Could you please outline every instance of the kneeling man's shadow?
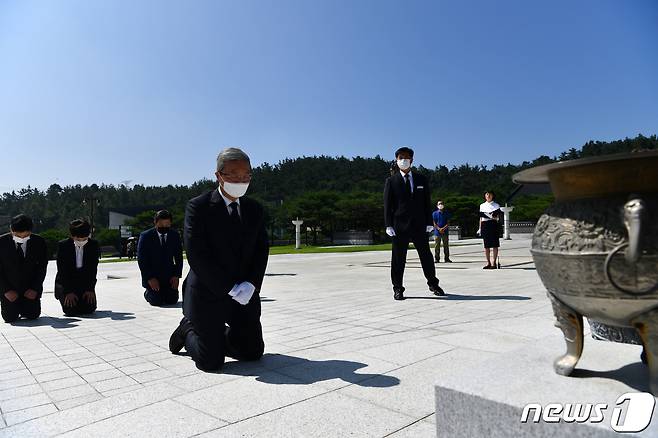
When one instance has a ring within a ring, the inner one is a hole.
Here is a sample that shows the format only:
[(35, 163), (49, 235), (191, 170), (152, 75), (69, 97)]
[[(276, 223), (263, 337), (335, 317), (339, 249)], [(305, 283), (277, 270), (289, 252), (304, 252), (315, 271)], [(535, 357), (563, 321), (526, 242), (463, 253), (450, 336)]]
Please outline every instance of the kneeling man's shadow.
[(391, 387), (399, 384), (400, 380), (395, 377), (380, 374), (358, 373), (356, 371), (369, 365), (364, 363), (342, 360), (313, 360), (280, 354), (265, 354), (260, 361), (250, 362), (227, 362), (222, 369), (221, 373), (239, 375), (257, 375), (256, 381), (272, 384), (303, 385), (336, 379), (340, 379), (346, 382), (365, 387)]

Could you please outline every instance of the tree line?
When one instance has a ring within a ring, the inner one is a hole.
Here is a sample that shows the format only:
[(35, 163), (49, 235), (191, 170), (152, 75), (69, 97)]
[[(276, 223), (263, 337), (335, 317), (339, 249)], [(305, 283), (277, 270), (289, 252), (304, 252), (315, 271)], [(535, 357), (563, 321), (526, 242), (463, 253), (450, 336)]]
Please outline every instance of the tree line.
[[(371, 230), (377, 239), (383, 238), (383, 210), (382, 193), (384, 181), (390, 174), (391, 161), (378, 156), (353, 158), (320, 156), (284, 159), (276, 164), (263, 163), (253, 169), (253, 176), (248, 195), (260, 201), (265, 206), (269, 231), (273, 240), (291, 238), (294, 229), (290, 221), (297, 217), (304, 220), (315, 241), (330, 238), (334, 231), (351, 230)], [(173, 213), (175, 225), (181, 226), (186, 202), (191, 198), (216, 187), (216, 182), (209, 179), (202, 179), (190, 185), (146, 186), (137, 184), (131, 187), (100, 184), (65, 186), (54, 184), (44, 190), (29, 187), (0, 195), (0, 216), (11, 216), (23, 212), (33, 217), (36, 231), (46, 235), (51, 240), (66, 237), (69, 220), (78, 217), (88, 217), (93, 203), (96, 235), (104, 246), (118, 242), (118, 231), (107, 229), (109, 211), (131, 211), (135, 218), (132, 222), (135, 233), (150, 226), (154, 210), (167, 207)], [(510, 179), (514, 173), (527, 168), (557, 161), (645, 149), (658, 149), (657, 136), (640, 136), (609, 142), (591, 141), (579, 148), (572, 148), (558, 156), (550, 157), (543, 155), (532, 161), (514, 164), (488, 166), (464, 164), (450, 168), (440, 165), (432, 169), (420, 166), (415, 170), (429, 178), (433, 202), (441, 198), (453, 215), (453, 223), (461, 225), (465, 235), (473, 235), (477, 227), (477, 207), (482, 202), (481, 195), (486, 190), (495, 190), (500, 203), (517, 187)], [(551, 195), (534, 195), (514, 198), (513, 220), (536, 220), (544, 209), (553, 201)]]

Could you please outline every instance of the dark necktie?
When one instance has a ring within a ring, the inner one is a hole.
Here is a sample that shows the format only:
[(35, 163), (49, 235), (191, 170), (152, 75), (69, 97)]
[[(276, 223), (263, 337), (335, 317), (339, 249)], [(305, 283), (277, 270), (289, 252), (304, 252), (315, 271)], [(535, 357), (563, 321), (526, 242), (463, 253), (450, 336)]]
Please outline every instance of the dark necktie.
[(165, 237), (164, 233), (163, 235), (162, 233), (160, 236), (160, 242), (162, 247), (164, 247), (166, 242)]
[(238, 205), (240, 205), (236, 202), (233, 202), (228, 205), (231, 209), (230, 217), (231, 217), (232, 222), (236, 224), (240, 224), (241, 220), (240, 221), (240, 216), (238, 212)]
[(405, 183), (406, 189), (409, 195), (413, 194), (412, 193), (411, 189), (411, 185), (410, 181), (409, 174), (405, 174)]
[(22, 245), (24, 244), (20, 243), (17, 243), (17, 253), (19, 257), (19, 260), (24, 260), (25, 256), (25, 254)]

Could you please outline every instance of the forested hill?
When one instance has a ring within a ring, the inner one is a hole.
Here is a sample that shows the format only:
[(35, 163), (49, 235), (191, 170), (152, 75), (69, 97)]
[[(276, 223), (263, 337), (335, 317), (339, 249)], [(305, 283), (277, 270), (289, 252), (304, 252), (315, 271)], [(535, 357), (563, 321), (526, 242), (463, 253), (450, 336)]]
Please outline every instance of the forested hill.
[[(373, 158), (357, 157), (352, 159), (322, 156), (286, 159), (275, 165), (265, 163), (254, 169), (254, 175), (248, 195), (258, 199), (265, 205), (272, 229), (288, 229), (291, 217), (303, 217), (308, 225), (325, 231), (339, 229), (368, 229), (377, 230), (382, 226), (381, 195), (385, 178), (389, 175), (390, 161), (377, 156)], [(58, 229), (64, 231), (72, 218), (89, 215), (89, 204), (83, 206), (82, 199), (98, 199), (95, 215), (97, 227), (107, 226), (109, 210), (123, 211), (133, 215), (140, 211), (148, 211), (136, 222), (146, 225), (150, 210), (166, 206), (174, 212), (176, 221), (180, 224), (185, 203), (192, 197), (208, 189), (216, 187), (216, 182), (209, 180), (202, 180), (188, 186), (149, 187), (138, 185), (132, 187), (107, 185), (73, 186), (62, 187), (54, 184), (44, 191), (27, 187), (17, 192), (5, 193), (0, 196), (0, 216), (10, 216), (23, 212), (32, 216), (35, 220), (37, 230)], [(485, 189), (493, 189), (499, 194), (498, 199), (502, 200), (515, 188), (510, 177), (516, 172), (525, 168), (554, 161), (629, 151), (636, 149), (658, 149), (658, 140), (655, 134), (649, 137), (639, 135), (635, 138), (608, 142), (589, 142), (578, 149), (573, 148), (556, 157), (541, 156), (531, 162), (501, 165), (490, 167), (465, 164), (451, 168), (441, 166), (431, 169), (421, 167), (416, 170), (429, 177), (434, 199), (441, 197), (453, 201), (453, 207), (460, 205), (464, 215), (468, 214)], [(515, 199), (517, 219), (535, 219), (549, 200), (542, 201), (524, 208), (524, 199)]]
[[(381, 192), (383, 180), (388, 176), (391, 162), (380, 157), (370, 158), (357, 157), (352, 159), (321, 156), (287, 159), (275, 165), (265, 163), (254, 170), (254, 178), (250, 193), (271, 201), (293, 198), (309, 191), (325, 191), (348, 192), (355, 190), (371, 192)], [(627, 139), (610, 142), (590, 141), (579, 149), (573, 148), (555, 157), (541, 156), (530, 162), (518, 164), (495, 165), (491, 167), (465, 164), (451, 168), (441, 166), (431, 169), (420, 167), (418, 171), (430, 177), (432, 190), (444, 196), (449, 194), (476, 195), (488, 188), (496, 189), (502, 197), (513, 190), (515, 186), (511, 179), (512, 175), (520, 170), (538, 165), (565, 160), (632, 151), (636, 149), (658, 149), (658, 138), (654, 135), (650, 137), (639, 136), (633, 139)]]

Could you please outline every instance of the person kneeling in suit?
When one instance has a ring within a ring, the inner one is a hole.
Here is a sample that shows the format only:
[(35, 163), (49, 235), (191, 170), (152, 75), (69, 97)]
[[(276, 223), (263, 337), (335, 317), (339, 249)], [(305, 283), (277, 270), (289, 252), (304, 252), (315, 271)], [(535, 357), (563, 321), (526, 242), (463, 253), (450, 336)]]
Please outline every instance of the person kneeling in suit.
[(254, 200), (244, 197), (251, 178), (251, 167), (249, 158), (241, 149), (229, 148), (222, 151), (217, 158), (217, 170), (218, 188), (188, 201), (185, 217), (184, 238), (190, 270), (184, 282), (183, 319), (170, 337), (169, 348), (176, 355), (184, 346), (200, 370), (209, 371), (221, 368), (227, 356), (240, 360), (258, 360), (265, 350), (260, 319), (261, 305), (259, 294), (267, 264), (269, 249), (263, 207)]
[(68, 316), (74, 316), (94, 313), (97, 306), (95, 290), (97, 270), (100, 256), (99, 242), (90, 238), (91, 228), (89, 222), (83, 219), (75, 219), (69, 225), (70, 238), (62, 240), (58, 243), (57, 260), (57, 272), (55, 280), (55, 298), (60, 301), (63, 312)]
[(145, 289), (144, 298), (153, 306), (171, 305), (177, 303), (179, 298), (179, 280), (182, 275), (183, 263), (182, 246), (179, 234), (176, 230), (171, 230), (172, 216), (168, 210), (159, 210), (154, 217), (154, 227), (141, 233), (138, 244), (138, 262), (142, 279), (142, 285)]
[(8, 323), (16, 321), (22, 316), (28, 319), (35, 319), (39, 317), (41, 310), (41, 305), (40, 301), (43, 289), (43, 283), (46, 273), (48, 261), (47, 246), (45, 241), (41, 236), (32, 233), (33, 221), (28, 215), (20, 214), (12, 218), (10, 226), (11, 232), (0, 236), (0, 298), (2, 318)]

